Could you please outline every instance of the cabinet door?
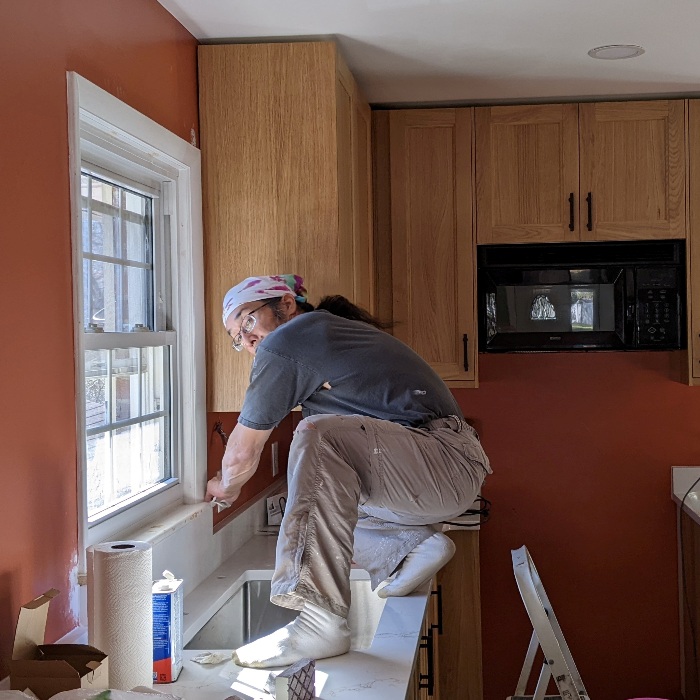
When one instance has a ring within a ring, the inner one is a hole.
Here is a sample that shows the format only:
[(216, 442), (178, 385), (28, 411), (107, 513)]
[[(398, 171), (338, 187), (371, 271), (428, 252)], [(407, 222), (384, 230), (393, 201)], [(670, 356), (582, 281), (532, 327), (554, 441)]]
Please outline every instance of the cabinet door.
[(580, 126), (581, 189), (580, 208), (583, 240), (606, 240), (680, 238), (686, 237), (685, 198), (685, 109), (683, 100), (579, 104)]
[(687, 242), (687, 295), (689, 384), (700, 385), (700, 100), (690, 100), (688, 104), (689, 199), (689, 232)]
[(472, 221), (471, 144), (472, 109), (430, 109), (426, 110), (398, 110), (390, 113), (390, 127), (392, 258), (392, 277), (394, 334), (417, 352), (452, 386), (472, 387), (476, 385), (476, 333), (474, 275), (474, 247)]
[(437, 580), (441, 590), (442, 608), (442, 634), (437, 637), (440, 654), (439, 679), (442, 697), (446, 699), (457, 698), (461, 700), (483, 700), (481, 624), (480, 580), (479, 531), (454, 530), (447, 533), (457, 547), (455, 555), (439, 573)]
[[(339, 175), (351, 173), (350, 127), (351, 118), (348, 104), (340, 108), (336, 68), (337, 47), (326, 42), (284, 44), (208, 45), (199, 47), (200, 118), (203, 160), (203, 196), (205, 263), (208, 409), (215, 412), (240, 410), (249, 378), (251, 360), (248, 353), (235, 353), (221, 323), (221, 302), (226, 291), (245, 277), (256, 274), (299, 273), (304, 279), (315, 304), (323, 294), (352, 293), (352, 261), (339, 256), (339, 248), (351, 235), (346, 229), (351, 217), (350, 176), (339, 183)], [(339, 128), (338, 113), (347, 116)]]
[(579, 239), (578, 204), (578, 106), (574, 104), (554, 104), (552, 105), (488, 107), (475, 108), (476, 147), (475, 152), (477, 243), (515, 243), (572, 241)]

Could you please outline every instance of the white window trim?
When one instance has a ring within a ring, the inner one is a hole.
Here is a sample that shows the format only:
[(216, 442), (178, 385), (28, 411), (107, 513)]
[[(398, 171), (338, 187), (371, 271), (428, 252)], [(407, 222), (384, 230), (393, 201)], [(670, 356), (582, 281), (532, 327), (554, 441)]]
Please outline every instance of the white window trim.
[[(145, 525), (165, 509), (201, 501), (206, 483), (206, 384), (205, 377), (203, 241), (201, 207), (201, 155), (198, 149), (74, 72), (67, 72), (73, 275), (82, 278), (82, 226), (80, 188), (81, 161), (84, 156), (98, 165), (140, 181), (154, 180), (153, 172), (173, 184), (163, 188), (163, 211), (171, 217), (171, 260), (173, 268), (172, 315), (177, 334), (177, 350), (171, 359), (173, 372), (177, 374), (177, 421), (173, 451), (177, 454), (180, 470), (178, 484), (164, 484), (153, 496), (88, 529), (85, 476), (84, 383), (82, 375), (76, 371), (76, 417), (78, 464), (79, 571), (85, 571), (85, 548), (98, 542), (117, 539), (135, 527)], [(74, 338), (76, 358), (83, 358), (86, 342), (82, 326), (82, 285), (73, 283)], [(134, 343), (139, 344), (139, 334), (135, 334)]]

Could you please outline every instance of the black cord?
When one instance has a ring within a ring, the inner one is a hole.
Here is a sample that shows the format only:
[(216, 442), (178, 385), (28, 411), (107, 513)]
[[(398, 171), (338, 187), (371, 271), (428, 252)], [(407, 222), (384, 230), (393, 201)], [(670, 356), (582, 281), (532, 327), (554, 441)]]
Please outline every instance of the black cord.
[(693, 489), (700, 481), (699, 476), (691, 485), (686, 492), (681, 501), (678, 520), (679, 524), (679, 539), (681, 566), (681, 572), (683, 587), (683, 596), (689, 623), (693, 648), (693, 656), (696, 673), (696, 677), (700, 683), (700, 669), (698, 665), (697, 642), (697, 637), (689, 600), (686, 579), (685, 563), (683, 539), (683, 524), (682, 520), (684, 503)]
[(469, 516), (479, 516), (479, 522), (473, 523), (454, 522), (448, 521), (443, 521), (440, 523), (460, 527), (479, 527), (490, 519), (491, 505), (491, 501), (479, 494), (475, 500), (479, 504), (480, 508), (472, 508), (468, 509), (461, 514), (460, 517)]

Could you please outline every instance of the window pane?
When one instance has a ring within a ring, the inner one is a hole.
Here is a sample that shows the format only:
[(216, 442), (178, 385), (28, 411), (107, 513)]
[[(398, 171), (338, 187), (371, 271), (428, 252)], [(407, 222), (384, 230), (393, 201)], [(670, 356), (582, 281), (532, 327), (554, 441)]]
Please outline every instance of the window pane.
[(129, 332), (136, 324), (153, 329), (153, 216), (153, 202), (151, 198), (101, 180), (87, 173), (83, 173), (81, 183), (83, 198), (83, 257), (91, 262), (83, 271), (84, 313), (83, 323), (86, 328), (91, 323), (101, 325), (106, 332)]
[(128, 221), (125, 223), (126, 233), (126, 258), (131, 261), (151, 263), (149, 256), (150, 254), (150, 240), (143, 223)]
[(111, 442), (109, 434), (104, 433), (87, 437), (86, 446), (87, 478), (87, 497), (88, 519), (108, 506), (107, 500), (112, 488), (107, 486), (111, 481), (111, 463), (110, 446)]
[[(170, 445), (170, 408), (169, 385), (170, 375), (168, 346), (89, 351), (85, 352), (86, 382), (86, 427), (88, 432), (99, 430), (86, 438), (87, 464), (88, 518), (99, 516), (100, 512), (134, 496), (172, 476)], [(118, 423), (126, 421), (131, 423), (125, 426)]]
[(142, 386), (141, 393), (141, 415), (146, 415), (163, 411), (170, 413), (170, 402), (168, 393), (169, 385), (169, 349), (161, 347), (141, 348), (141, 382)]
[(91, 213), (91, 252), (94, 254), (116, 257), (120, 257), (120, 221), (118, 216), (118, 212), (111, 214), (93, 210)]
[(119, 429), (114, 432), (112, 451), (114, 466), (111, 498), (113, 503), (129, 498), (155, 485), (166, 478), (165, 466), (166, 462), (166, 439), (164, 418), (160, 418)]
[(106, 424), (109, 416), (109, 410), (107, 388), (108, 351), (103, 350), (85, 352), (85, 403), (86, 425), (87, 430)]
[(160, 418), (124, 427), (109, 433), (98, 434), (87, 438), (88, 518), (94, 518), (102, 511), (134, 496), (169, 478), (169, 464), (168, 435), (166, 418)]
[(103, 326), (104, 332), (130, 332), (137, 323), (152, 329), (152, 275), (149, 269), (92, 260), (90, 267), (90, 278), (84, 280), (84, 295), (89, 298), (89, 314), (84, 321), (85, 326), (92, 322)]

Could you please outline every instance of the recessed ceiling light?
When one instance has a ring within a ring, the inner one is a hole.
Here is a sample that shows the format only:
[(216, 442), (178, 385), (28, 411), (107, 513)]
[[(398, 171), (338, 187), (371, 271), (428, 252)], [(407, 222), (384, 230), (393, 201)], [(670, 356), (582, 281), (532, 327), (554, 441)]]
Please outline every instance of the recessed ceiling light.
[(636, 57), (641, 55), (646, 52), (641, 46), (633, 45), (607, 45), (594, 48), (588, 51), (588, 55), (594, 58), (612, 60), (630, 58)]

